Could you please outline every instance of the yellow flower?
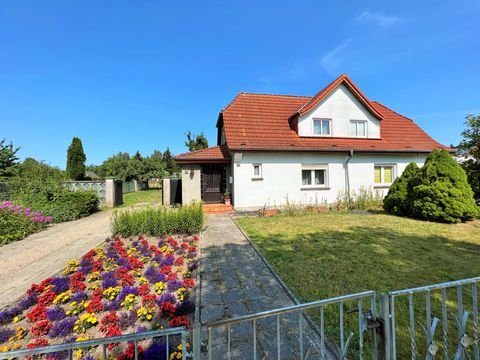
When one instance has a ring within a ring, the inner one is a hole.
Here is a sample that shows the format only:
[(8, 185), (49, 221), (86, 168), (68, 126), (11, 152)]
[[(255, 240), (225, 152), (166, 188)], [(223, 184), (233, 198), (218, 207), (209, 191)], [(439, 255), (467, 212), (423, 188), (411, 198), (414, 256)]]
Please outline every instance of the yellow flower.
[(105, 297), (110, 300), (114, 300), (118, 294), (121, 290), (121, 287), (117, 286), (115, 287), (110, 287), (104, 290), (103, 293), (104, 297)]
[(17, 316), (15, 316), (13, 320), (14, 324), (15, 323), (19, 321), (19, 317)]
[(160, 281), (155, 284), (155, 291), (158, 293), (156, 294), (161, 294), (165, 288), (165, 284), (164, 283)]
[(6, 345), (5, 345), (1, 347), (0, 350), (2, 352), (8, 352), (9, 350), (8, 346)]
[(164, 245), (164, 246), (160, 248), (160, 252), (165, 252), (167, 249), (167, 245)]
[(64, 292), (59, 294), (54, 300), (53, 303), (55, 304), (59, 303), (63, 303), (67, 302), (70, 298), (71, 292), (72, 291), (68, 290)]
[(139, 284), (142, 285), (148, 283), (148, 280), (144, 277), (140, 277), (139, 280)]
[(65, 268), (63, 272), (65, 274), (70, 274), (76, 272), (79, 265), (79, 261), (77, 260), (67, 261), (67, 265)]

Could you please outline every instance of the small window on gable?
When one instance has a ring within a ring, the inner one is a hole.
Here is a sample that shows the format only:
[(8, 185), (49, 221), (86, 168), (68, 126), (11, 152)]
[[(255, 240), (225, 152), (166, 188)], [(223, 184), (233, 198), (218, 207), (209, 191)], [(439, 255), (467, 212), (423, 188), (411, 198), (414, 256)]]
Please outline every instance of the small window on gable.
[(350, 134), (351, 136), (360, 137), (366, 137), (367, 133), (367, 122), (363, 120), (350, 120)]
[(314, 119), (313, 122), (313, 133), (314, 135), (325, 136), (331, 136), (331, 120), (329, 119)]
[(261, 164), (253, 164), (253, 178), (258, 178), (256, 179), (262, 178), (262, 169)]
[(395, 170), (395, 166), (393, 165), (375, 165), (374, 168), (374, 181), (375, 185), (389, 185), (394, 182)]

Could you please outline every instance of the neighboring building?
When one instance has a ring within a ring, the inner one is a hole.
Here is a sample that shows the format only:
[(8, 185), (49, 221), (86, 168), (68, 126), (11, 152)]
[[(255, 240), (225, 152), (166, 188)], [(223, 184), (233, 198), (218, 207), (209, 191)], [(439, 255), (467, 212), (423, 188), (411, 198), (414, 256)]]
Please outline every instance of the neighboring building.
[(286, 201), (306, 204), (313, 203), (333, 203), (340, 192), (357, 191), (362, 187), (386, 193), (393, 180), (402, 173), (407, 165), (413, 161), (422, 166), (428, 153), (435, 148), (451, 149), (436, 142), (413, 121), (375, 101), (370, 101), (346, 75), (342, 75), (313, 97), (244, 93), (239, 93), (227, 107), (220, 111), (217, 123), (218, 133), (218, 145), (210, 148), (178, 155), (174, 158), (182, 168), (182, 178), (183, 204), (195, 200), (202, 200), (207, 203), (221, 202), (225, 191), (232, 193), (232, 203), (237, 210), (257, 209), (261, 207), (282, 206)]

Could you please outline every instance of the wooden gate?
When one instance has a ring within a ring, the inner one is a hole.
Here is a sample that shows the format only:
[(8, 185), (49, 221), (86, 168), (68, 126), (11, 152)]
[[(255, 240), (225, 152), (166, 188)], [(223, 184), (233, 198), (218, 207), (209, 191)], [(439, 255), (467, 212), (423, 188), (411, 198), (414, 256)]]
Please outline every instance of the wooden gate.
[(202, 187), (202, 200), (206, 203), (222, 203), (224, 194), (226, 189), (226, 171), (224, 166), (206, 165), (202, 167), (202, 175), (201, 179)]

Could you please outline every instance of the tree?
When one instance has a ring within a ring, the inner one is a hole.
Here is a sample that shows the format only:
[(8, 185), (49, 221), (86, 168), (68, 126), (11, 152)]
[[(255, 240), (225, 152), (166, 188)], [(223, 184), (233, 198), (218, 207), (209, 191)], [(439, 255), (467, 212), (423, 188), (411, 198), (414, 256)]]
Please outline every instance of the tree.
[(405, 169), (400, 177), (396, 178), (391, 186), (386, 197), (384, 198), (383, 203), (384, 210), (389, 213), (402, 216), (410, 215), (410, 203), (409, 192), (411, 192), (411, 183), (419, 169), (415, 162), (411, 162)]
[(86, 165), (85, 167), (86, 156), (84, 152), (82, 142), (78, 137), (74, 137), (67, 151), (67, 161), (66, 170), (68, 177), (72, 180), (81, 180), (85, 175)]
[(477, 202), (480, 203), (480, 114), (475, 116), (472, 114), (468, 114), (465, 122), (466, 128), (461, 134), (463, 139), (458, 146), (459, 153), (467, 158), (461, 164), (467, 175), (468, 180), (474, 192), (474, 196)]
[(412, 180), (412, 188), (410, 196), (413, 216), (421, 219), (451, 223), (468, 220), (479, 214), (473, 196), (473, 191), (468, 183), (466, 173), (447, 151), (442, 149), (435, 149), (428, 156), (424, 165), (416, 174)]
[(3, 138), (0, 142), (0, 176), (10, 176), (14, 175), (18, 162), (18, 157), (16, 157), (16, 153), (20, 150), (20, 147), (14, 148), (12, 143), (8, 144), (4, 143), (7, 141)]
[(185, 146), (191, 151), (204, 149), (209, 147), (208, 142), (208, 141), (204, 135), (203, 132), (198, 135), (194, 135), (189, 131), (185, 134), (187, 137), (187, 141), (185, 142)]
[(165, 168), (167, 172), (171, 175), (177, 172), (177, 166), (174, 160), (169, 148), (167, 147), (166, 151), (163, 153), (163, 157), (162, 159), (165, 164)]

